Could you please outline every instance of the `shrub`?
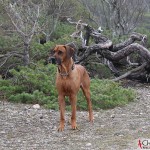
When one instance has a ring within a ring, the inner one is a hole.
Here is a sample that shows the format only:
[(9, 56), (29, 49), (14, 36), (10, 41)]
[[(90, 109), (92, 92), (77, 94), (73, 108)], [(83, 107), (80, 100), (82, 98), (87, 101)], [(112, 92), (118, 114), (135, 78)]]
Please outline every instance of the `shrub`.
[[(45, 66), (43, 64), (39, 63), (35, 66), (25, 67), (20, 67), (16, 70), (11, 70), (12, 75), (13, 73), (13, 78), (12, 78), (8, 80), (4, 80), (0, 79), (0, 91), (1, 91), (5, 92), (6, 96), (9, 101), (23, 103), (29, 103), (33, 104), (38, 103), (41, 105), (45, 106), (47, 108), (54, 109), (58, 110), (59, 107), (57, 97), (58, 97), (57, 92), (55, 86), (55, 82), (56, 66), (51, 64), (49, 64)], [(131, 89), (126, 89), (120, 86), (119, 84), (109, 80), (102, 80), (94, 78), (92, 79), (91, 80), (91, 98), (93, 105), (93, 109), (100, 109), (98, 108), (106, 109), (124, 105), (133, 100), (135, 96), (135, 92)], [(86, 110), (87, 108), (87, 103), (81, 91), (79, 91), (78, 96), (77, 106), (78, 110)], [(70, 110), (70, 104), (68, 99), (66, 99), (66, 101), (67, 109)]]
[(124, 88), (119, 85), (120, 84), (109, 80), (101, 80), (95, 79), (91, 81), (91, 86), (92, 98), (91, 96), (92, 101), (94, 104), (94, 106), (104, 109), (113, 108), (117, 106), (122, 106), (133, 100), (134, 100), (135, 96), (135, 91), (132, 89), (131, 88), (127, 89)]
[[(35, 66), (25, 67), (18, 67), (18, 69), (17, 70), (13, 69), (9, 72), (11, 72), (13, 76), (14, 77), (8, 80), (4, 80), (0, 79), (0, 91), (1, 91), (5, 92), (8, 99), (9, 100), (14, 102), (29, 103), (33, 103), (31, 104), (38, 103), (42, 105), (43, 105), (54, 102), (57, 102), (57, 93), (55, 87), (55, 80), (56, 66), (55, 66), (51, 64), (44, 66), (43, 64), (39, 63)], [(58, 105), (57, 108), (55, 109), (58, 109)]]
[[(122, 106), (128, 103), (129, 102), (134, 100), (135, 96), (135, 91), (132, 89), (126, 89), (120, 86), (119, 83), (114, 82), (109, 80), (104, 80), (96, 79), (96, 78), (91, 80), (91, 98), (93, 106), (93, 109), (100, 109), (98, 108), (104, 109), (108, 109), (113, 108), (117, 106)], [(86, 109), (86, 102), (83, 98), (83, 93), (82, 95), (81, 90), (78, 95), (78, 107), (82, 109)]]
[(96, 77), (100, 79), (109, 78), (113, 77), (113, 75), (110, 70), (106, 65), (102, 64), (98, 64), (94, 63), (96, 64), (90, 63), (86, 66), (86, 67), (88, 71), (89, 73), (90, 71), (90, 76), (92, 77)]
[(55, 43), (50, 41), (44, 44), (36, 43), (32, 43), (31, 48), (31, 56), (33, 60), (38, 61), (39, 60), (48, 58), (48, 55), (50, 51), (50, 48), (53, 48), (55, 45)]
[(71, 38), (67, 36), (69, 35), (63, 35), (65, 36), (61, 36), (63, 37), (56, 40), (50, 41), (49, 41), (44, 44), (40, 44), (40, 43), (33, 42), (31, 46), (31, 56), (33, 60), (38, 61), (42, 59), (44, 59), (48, 58), (48, 54), (50, 53), (50, 49), (51, 51), (53, 47), (54, 49), (55, 45), (59, 44), (57, 43), (61, 44), (66, 44), (70, 42), (68, 41), (71, 41)]
[(53, 34), (53, 39), (57, 39), (58, 40), (59, 39), (60, 41), (63, 37), (65, 41), (66, 37), (68, 41), (69, 37), (68, 35), (73, 33), (75, 29), (75, 27), (67, 23), (65, 23), (59, 22), (54, 33)]

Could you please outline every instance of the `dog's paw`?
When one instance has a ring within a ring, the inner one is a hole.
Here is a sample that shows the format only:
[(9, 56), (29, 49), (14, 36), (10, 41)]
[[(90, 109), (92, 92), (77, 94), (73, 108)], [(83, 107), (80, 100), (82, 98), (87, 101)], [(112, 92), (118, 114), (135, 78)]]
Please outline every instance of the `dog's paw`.
[(77, 130), (78, 128), (79, 127), (75, 124), (70, 125), (72, 126), (72, 130)]
[(58, 128), (58, 132), (60, 132), (64, 131), (64, 126), (61, 126), (61, 124)]
[(76, 126), (72, 127), (72, 130), (78, 130), (78, 128), (79, 127)]
[(91, 118), (90, 117), (89, 122), (93, 123), (94, 122), (94, 118)]
[(93, 115), (90, 115), (89, 117), (89, 121), (90, 123), (94, 123), (94, 119)]

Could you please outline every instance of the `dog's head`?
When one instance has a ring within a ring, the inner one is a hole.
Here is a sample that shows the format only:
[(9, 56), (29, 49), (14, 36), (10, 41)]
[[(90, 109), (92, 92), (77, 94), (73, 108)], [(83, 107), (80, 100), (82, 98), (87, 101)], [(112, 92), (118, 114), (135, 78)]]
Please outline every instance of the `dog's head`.
[(56, 60), (56, 62), (59, 66), (60, 65), (65, 61), (66, 61), (72, 57), (74, 53), (74, 49), (69, 46), (65, 45), (57, 45), (54, 49), (53, 51), (54, 53), (53, 57), (54, 56)]

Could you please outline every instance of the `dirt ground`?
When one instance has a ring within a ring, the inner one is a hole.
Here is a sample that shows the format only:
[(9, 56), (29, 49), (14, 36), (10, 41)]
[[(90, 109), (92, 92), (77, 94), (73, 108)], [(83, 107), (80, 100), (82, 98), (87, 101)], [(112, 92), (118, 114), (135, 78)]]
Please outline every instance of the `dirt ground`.
[(77, 123), (80, 130), (71, 130), (71, 126), (69, 125), (68, 121), (70, 117), (70, 112), (66, 112), (66, 124), (64, 132), (57, 132), (57, 128), (59, 121), (59, 112), (52, 110), (47, 110), (42, 108), (38, 109), (34, 109), (32, 105), (18, 104), (14, 104), (6, 102), (3, 104), (0, 100), (0, 150), (136, 150), (141, 148), (138, 145), (138, 141), (144, 139), (150, 139), (150, 86), (148, 85), (136, 84), (134, 88), (138, 93), (138, 98), (133, 102), (123, 107), (119, 107), (110, 110), (106, 110), (94, 111), (94, 125), (88, 122), (88, 112), (77, 112)]

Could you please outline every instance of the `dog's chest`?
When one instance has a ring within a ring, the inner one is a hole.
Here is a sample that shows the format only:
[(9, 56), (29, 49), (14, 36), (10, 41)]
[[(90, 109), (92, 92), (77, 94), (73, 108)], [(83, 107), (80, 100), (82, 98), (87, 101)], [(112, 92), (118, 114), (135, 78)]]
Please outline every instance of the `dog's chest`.
[(71, 94), (69, 93), (73, 93), (77, 91), (79, 91), (77, 90), (81, 87), (78, 85), (80, 85), (78, 77), (74, 77), (70, 79), (64, 79), (58, 80), (60, 81), (56, 83), (57, 86), (59, 91), (63, 92), (64, 93), (67, 95)]
[(72, 92), (74, 85), (73, 83), (69, 82), (63, 82), (61, 87), (62, 87), (63, 92), (68, 93)]

